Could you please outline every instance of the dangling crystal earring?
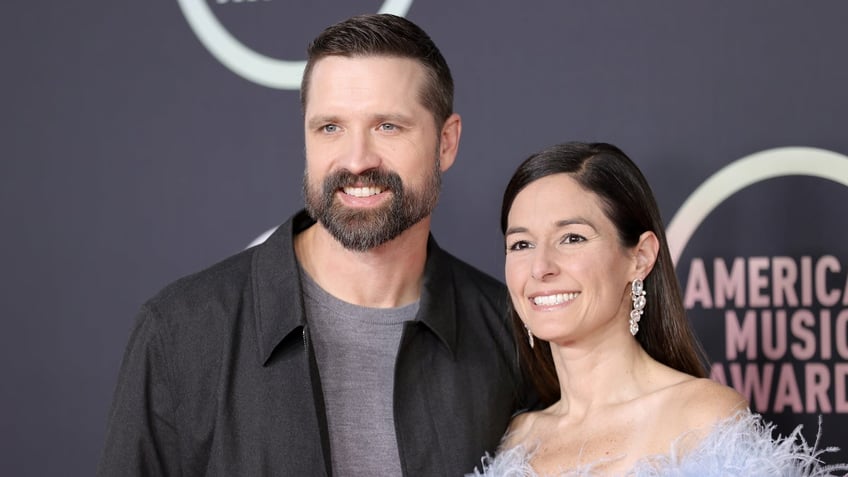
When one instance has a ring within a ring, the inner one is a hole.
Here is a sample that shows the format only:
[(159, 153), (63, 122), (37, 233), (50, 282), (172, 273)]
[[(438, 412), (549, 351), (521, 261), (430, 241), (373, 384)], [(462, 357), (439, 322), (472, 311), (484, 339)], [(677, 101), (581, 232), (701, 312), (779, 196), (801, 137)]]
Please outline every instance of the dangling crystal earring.
[(644, 289), (644, 285), (641, 279), (636, 278), (632, 281), (631, 288), (631, 293), (633, 305), (633, 308), (630, 313), (629, 325), (631, 334), (635, 336), (639, 330), (639, 322), (643, 313), (644, 308), (646, 304), (646, 293)]
[(525, 328), (528, 334), (529, 347), (534, 348), (534, 337), (532, 332), (526, 324), (525, 323)]

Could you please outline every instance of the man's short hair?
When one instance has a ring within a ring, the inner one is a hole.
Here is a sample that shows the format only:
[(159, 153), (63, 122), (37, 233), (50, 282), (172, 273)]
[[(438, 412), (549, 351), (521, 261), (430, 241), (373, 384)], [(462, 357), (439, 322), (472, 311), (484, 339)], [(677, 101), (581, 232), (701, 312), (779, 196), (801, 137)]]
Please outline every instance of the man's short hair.
[(326, 28), (322, 33), (311, 42), (307, 50), (308, 57), (301, 85), (301, 104), (305, 112), (311, 72), (316, 62), (325, 57), (332, 56), (355, 57), (384, 56), (415, 59), (425, 68), (428, 78), (420, 94), (420, 102), (433, 114), (438, 130), (453, 112), (453, 82), (450, 70), (443, 56), (426, 32), (414, 23), (402, 17), (389, 14), (370, 14), (356, 16)]

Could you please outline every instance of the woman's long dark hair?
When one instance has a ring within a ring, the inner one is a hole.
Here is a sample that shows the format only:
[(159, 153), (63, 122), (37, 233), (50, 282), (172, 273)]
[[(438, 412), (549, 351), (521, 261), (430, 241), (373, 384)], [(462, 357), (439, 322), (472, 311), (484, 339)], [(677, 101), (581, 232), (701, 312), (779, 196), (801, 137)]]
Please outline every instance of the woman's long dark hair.
[[(547, 148), (531, 156), (520, 165), (510, 180), (504, 194), (501, 215), (501, 232), (506, 233), (508, 215), (517, 194), (533, 181), (555, 174), (567, 174), (578, 182), (583, 188), (596, 194), (604, 206), (604, 211), (617, 230), (620, 242), (626, 247), (635, 247), (642, 232), (652, 231), (659, 240), (659, 253), (652, 272), (644, 279), (647, 303), (636, 338), (645, 351), (654, 359), (673, 368), (697, 377), (705, 377), (706, 357), (686, 317), (677, 276), (671, 259), (659, 210), (651, 189), (638, 167), (618, 148), (610, 144), (570, 142)], [(560, 399), (560, 389), (549, 343), (538, 339), (534, 348), (529, 346), (523, 323), (510, 302), (508, 311), (511, 317), (523, 370), (538, 392), (541, 404), (549, 405)]]

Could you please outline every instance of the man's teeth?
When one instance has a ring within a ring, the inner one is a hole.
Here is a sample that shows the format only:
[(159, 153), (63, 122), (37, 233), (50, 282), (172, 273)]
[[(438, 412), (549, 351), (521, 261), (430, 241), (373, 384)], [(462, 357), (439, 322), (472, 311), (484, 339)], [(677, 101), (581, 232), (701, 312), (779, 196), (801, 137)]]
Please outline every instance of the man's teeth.
[(535, 305), (546, 306), (556, 305), (564, 303), (572, 300), (578, 296), (578, 293), (562, 293), (558, 294), (533, 297), (532, 300)]
[(367, 197), (379, 194), (384, 190), (379, 187), (344, 187), (343, 189), (346, 194), (357, 197)]

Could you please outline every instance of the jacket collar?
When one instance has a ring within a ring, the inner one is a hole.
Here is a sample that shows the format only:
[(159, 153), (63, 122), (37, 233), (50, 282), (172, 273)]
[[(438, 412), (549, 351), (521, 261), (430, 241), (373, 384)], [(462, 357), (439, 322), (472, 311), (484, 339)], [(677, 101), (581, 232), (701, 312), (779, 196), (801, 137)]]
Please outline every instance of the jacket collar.
[(315, 223), (304, 211), (300, 212), (278, 227), (276, 231), (264, 242), (256, 247), (252, 260), (252, 286), (254, 298), (256, 328), (260, 363), (264, 365), (280, 343), (306, 324), (303, 301), (303, 296), (297, 261), (294, 251), (293, 236)]
[(454, 283), (454, 279), (449, 255), (440, 248), (431, 233), (428, 240), (426, 260), (420, 305), (416, 320), (427, 326), (441, 341), (454, 358), (456, 349), (457, 305), (459, 297), (456, 296), (457, 288)]
[[(293, 237), (316, 222), (302, 210), (278, 228), (264, 243), (257, 245), (252, 258), (252, 278), (259, 357), (261, 363), (265, 364), (279, 345), (285, 340), (299, 338), (295, 332), (306, 325), (302, 287), (297, 260), (294, 252)], [(430, 234), (427, 246), (427, 252), (419, 310), (415, 319), (430, 329), (441, 341), (451, 354), (455, 357), (456, 333), (456, 290), (452, 283), (454, 279), (447, 254), (439, 246)]]

